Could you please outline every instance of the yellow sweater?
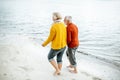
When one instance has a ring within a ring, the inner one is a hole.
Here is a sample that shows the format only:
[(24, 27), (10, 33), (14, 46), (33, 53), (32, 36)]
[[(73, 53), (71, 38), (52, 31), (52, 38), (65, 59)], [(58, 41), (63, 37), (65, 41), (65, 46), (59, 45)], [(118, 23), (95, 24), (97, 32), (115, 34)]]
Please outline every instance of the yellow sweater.
[(51, 47), (53, 49), (60, 49), (65, 47), (67, 42), (65, 41), (67, 41), (66, 37), (67, 37), (66, 27), (65, 27), (64, 23), (60, 22), (56, 22), (55, 24), (54, 22), (50, 30), (50, 33), (47, 40), (43, 43), (45, 46), (49, 43), (52, 42)]

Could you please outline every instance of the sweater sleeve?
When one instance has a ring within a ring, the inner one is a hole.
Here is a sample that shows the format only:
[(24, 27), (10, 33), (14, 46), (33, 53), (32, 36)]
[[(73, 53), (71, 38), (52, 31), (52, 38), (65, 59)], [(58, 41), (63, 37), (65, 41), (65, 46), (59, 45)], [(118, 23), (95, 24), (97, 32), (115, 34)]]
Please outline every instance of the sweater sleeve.
[(48, 44), (54, 39), (55, 35), (55, 29), (52, 27), (51, 26), (50, 33), (47, 39), (43, 44), (46, 46)]
[(71, 32), (70, 28), (67, 27), (67, 42), (68, 46), (71, 41)]

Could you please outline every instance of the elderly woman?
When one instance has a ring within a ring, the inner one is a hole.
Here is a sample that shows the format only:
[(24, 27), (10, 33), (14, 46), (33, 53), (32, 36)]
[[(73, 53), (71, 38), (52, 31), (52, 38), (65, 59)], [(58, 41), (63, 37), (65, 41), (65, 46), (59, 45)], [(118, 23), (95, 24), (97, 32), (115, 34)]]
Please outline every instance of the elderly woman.
[[(51, 45), (51, 49), (48, 55), (48, 59), (50, 63), (51, 63), (55, 70), (54, 75), (60, 75), (60, 73), (62, 66), (62, 60), (63, 54), (65, 50), (66, 46), (66, 39), (67, 41), (66, 36), (67, 36), (65, 24), (62, 22), (61, 21), (62, 17), (61, 17), (60, 13), (56, 12), (54, 13), (53, 14), (53, 18), (52, 16), (53, 22), (53, 23), (50, 30), (50, 33), (47, 39), (42, 45), (44, 47), (49, 43), (51, 42), (52, 44)], [(54, 57), (57, 56), (57, 63), (54, 59)]]

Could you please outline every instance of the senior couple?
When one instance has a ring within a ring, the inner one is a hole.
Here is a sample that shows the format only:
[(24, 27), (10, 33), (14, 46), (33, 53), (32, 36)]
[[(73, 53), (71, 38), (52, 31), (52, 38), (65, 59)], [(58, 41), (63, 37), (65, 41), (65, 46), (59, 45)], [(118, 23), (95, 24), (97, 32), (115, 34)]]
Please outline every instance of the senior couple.
[[(67, 45), (67, 47), (66, 54), (70, 63), (70, 65), (66, 67), (70, 69), (69, 71), (73, 73), (77, 73), (78, 72), (77, 69), (77, 65), (75, 55), (76, 49), (77, 49), (79, 45), (78, 34), (78, 29), (76, 25), (72, 23), (72, 17), (70, 16), (65, 16), (64, 20), (64, 24), (61, 20), (62, 18), (60, 13), (56, 12), (54, 12), (52, 17), (53, 21), (53, 23), (51, 27), (49, 35), (46, 41), (44, 42), (43, 42), (42, 46), (44, 47), (51, 42), (51, 50), (49, 51), (48, 58), (49, 61), (54, 68), (55, 70), (54, 75), (60, 75), (61, 70), (62, 66), (62, 59), (64, 52), (66, 48)], [(55, 61), (54, 59), (55, 55), (57, 59)], [(67, 28), (66, 26), (67, 24)]]

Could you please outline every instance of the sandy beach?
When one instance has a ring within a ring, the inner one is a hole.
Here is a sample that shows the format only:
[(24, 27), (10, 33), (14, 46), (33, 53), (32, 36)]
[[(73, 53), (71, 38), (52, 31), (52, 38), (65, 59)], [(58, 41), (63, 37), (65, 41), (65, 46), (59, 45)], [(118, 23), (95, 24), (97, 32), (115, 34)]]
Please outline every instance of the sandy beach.
[(2, 41), (6, 43), (1, 43), (0, 46), (0, 64), (0, 80), (64, 80), (68, 79), (73, 80), (71, 79), (77, 78), (77, 79), (81, 76), (84, 80), (88, 80), (91, 79), (85, 76), (86, 75), (80, 76), (82, 75), (77, 76), (77, 75), (72, 76), (68, 71), (63, 70), (62, 74), (59, 76), (53, 76), (54, 69), (53, 71), (53, 69), (49, 63), (47, 59), (47, 54), (49, 50), (49, 48), (45, 48), (41, 47), (41, 44), (38, 45), (33, 42), (26, 37), (24, 36), (9, 36), (6, 40)]
[(111, 67), (108, 66), (110, 65), (106, 63), (96, 59), (89, 58), (83, 55), (77, 56), (78, 60), (78, 69), (79, 73), (77, 74), (70, 73), (66, 67), (68, 65), (68, 61), (65, 54), (64, 55), (63, 61), (63, 66), (62, 71), (60, 76), (53, 76), (53, 74), (54, 70), (50, 64), (47, 59), (47, 55), (49, 51), (50, 47), (48, 46), (44, 48), (41, 46), (41, 42), (40, 44), (35, 43), (35, 41), (24, 35), (10, 35), (0, 39), (0, 80), (119, 80), (120, 78), (120, 70), (117, 70), (117, 68)]

